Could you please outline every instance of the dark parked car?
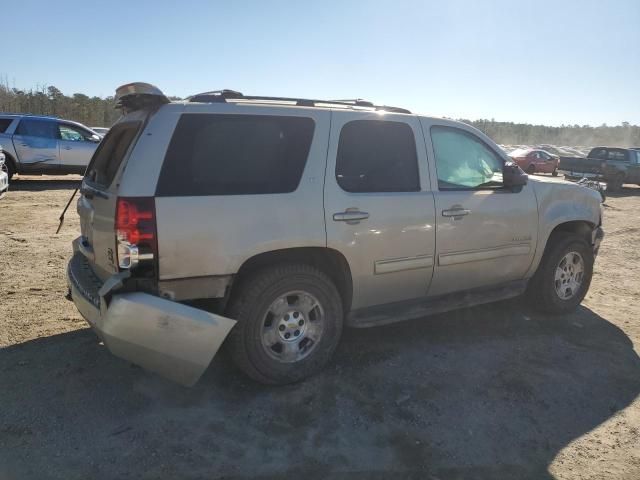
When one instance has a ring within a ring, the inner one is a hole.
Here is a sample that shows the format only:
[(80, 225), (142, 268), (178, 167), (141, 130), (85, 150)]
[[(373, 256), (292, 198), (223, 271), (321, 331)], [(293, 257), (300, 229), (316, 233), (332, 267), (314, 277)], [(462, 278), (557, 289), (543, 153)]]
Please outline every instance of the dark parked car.
[(613, 192), (620, 190), (623, 184), (640, 184), (640, 150), (632, 148), (602, 147), (596, 147), (591, 150), (587, 157), (560, 157), (560, 168), (568, 177), (593, 177), (601, 179), (607, 183), (607, 190)]

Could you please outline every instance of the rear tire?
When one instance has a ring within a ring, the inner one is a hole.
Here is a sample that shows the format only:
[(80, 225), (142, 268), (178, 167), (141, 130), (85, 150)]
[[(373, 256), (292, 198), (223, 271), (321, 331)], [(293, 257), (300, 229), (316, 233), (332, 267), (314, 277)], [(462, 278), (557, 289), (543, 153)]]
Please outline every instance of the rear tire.
[(536, 170), (534, 165), (529, 165), (526, 170), (526, 173), (530, 175), (531, 175), (535, 174)]
[(13, 177), (15, 173), (15, 169), (14, 169), (12, 160), (7, 156), (5, 156), (5, 162), (3, 168), (3, 170), (7, 173), (9, 182), (11, 182), (12, 178)]
[(558, 175), (558, 173), (557, 169), (554, 169), (553, 173), (552, 171), (552, 176), (555, 177), (559, 176)]
[(607, 190), (610, 192), (618, 192), (622, 190), (623, 182), (624, 178), (621, 176), (617, 176), (607, 181)]
[(525, 294), (534, 309), (548, 313), (557, 314), (568, 313), (576, 309), (584, 298), (589, 288), (593, 273), (594, 255), (590, 245), (579, 235), (568, 232), (556, 232), (550, 237), (543, 257), (537, 271), (529, 284)]
[(326, 275), (314, 267), (304, 264), (281, 264), (254, 272), (235, 288), (226, 315), (238, 321), (228, 337), (227, 346), (236, 365), (250, 377), (262, 383), (273, 384), (285, 384), (299, 381), (312, 375), (326, 365), (338, 345), (343, 325), (343, 308), (341, 298), (334, 284)]

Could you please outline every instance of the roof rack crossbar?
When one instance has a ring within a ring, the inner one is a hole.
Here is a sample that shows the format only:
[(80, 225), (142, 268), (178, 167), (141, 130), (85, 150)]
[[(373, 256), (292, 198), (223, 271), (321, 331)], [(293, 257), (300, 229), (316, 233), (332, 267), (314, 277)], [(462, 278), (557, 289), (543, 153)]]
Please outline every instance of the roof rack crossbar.
[(287, 102), (292, 103), (297, 106), (302, 106), (313, 107), (319, 105), (337, 105), (351, 107), (355, 107), (372, 108), (377, 111), (386, 111), (396, 113), (412, 113), (408, 110), (403, 108), (384, 105), (376, 105), (371, 102), (362, 99), (348, 100), (330, 100), (308, 99), (288, 97), (280, 97), (244, 95), (240, 92), (232, 90), (225, 89), (215, 91), (199, 93), (188, 98), (188, 102), (217, 103), (226, 103), (227, 99), (232, 100), (264, 101), (267, 102)]

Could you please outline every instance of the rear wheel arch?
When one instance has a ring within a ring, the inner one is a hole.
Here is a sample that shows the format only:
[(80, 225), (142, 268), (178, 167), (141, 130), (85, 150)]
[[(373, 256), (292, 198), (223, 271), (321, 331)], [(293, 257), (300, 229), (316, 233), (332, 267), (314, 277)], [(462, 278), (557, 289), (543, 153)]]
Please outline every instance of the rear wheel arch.
[(269, 267), (280, 264), (289, 264), (294, 263), (311, 265), (327, 275), (335, 285), (341, 297), (345, 314), (350, 311), (353, 292), (353, 285), (350, 267), (344, 255), (338, 251), (330, 248), (320, 247), (297, 247), (265, 252), (255, 255), (244, 261), (235, 277), (231, 290), (231, 296), (236, 288), (254, 272)]
[(12, 155), (8, 153), (6, 152), (7, 151), (3, 152), (5, 156), (5, 163), (8, 169), (9, 179), (10, 180), (13, 175), (17, 173), (17, 165), (15, 160), (12, 156)]

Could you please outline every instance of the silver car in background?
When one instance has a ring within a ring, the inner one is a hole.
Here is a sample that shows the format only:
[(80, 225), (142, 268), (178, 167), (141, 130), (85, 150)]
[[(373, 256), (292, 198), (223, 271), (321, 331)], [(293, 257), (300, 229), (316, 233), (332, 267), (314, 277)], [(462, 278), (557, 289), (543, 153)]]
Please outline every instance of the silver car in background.
[(97, 146), (101, 140), (101, 136), (87, 127), (79, 123), (54, 117), (28, 115), (20, 114), (0, 114), (0, 143), (3, 147), (6, 158), (6, 171), (10, 181), (14, 174), (83, 174)]
[(91, 127), (92, 131), (93, 131), (103, 138), (108, 132), (109, 130), (109, 128), (105, 127)]

